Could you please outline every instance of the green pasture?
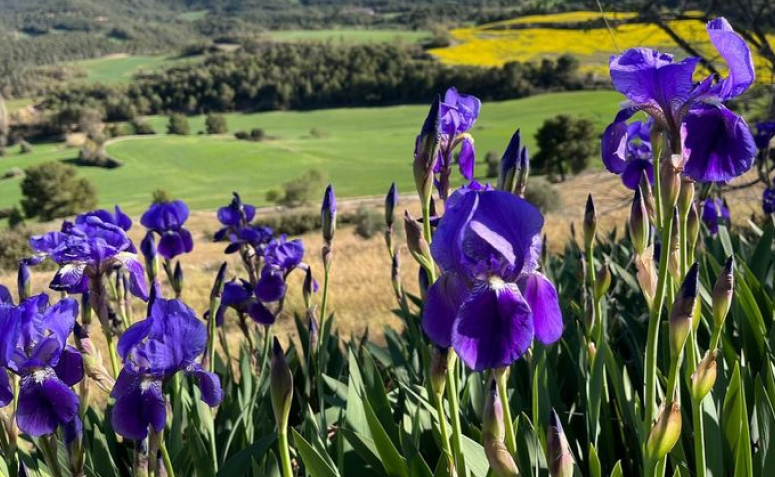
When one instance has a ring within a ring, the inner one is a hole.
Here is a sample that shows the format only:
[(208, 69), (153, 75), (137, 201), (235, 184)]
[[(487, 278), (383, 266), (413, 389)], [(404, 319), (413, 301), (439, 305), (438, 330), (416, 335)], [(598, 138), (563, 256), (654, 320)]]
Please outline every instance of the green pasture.
[(292, 42), (315, 41), (330, 41), (336, 43), (378, 43), (400, 41), (407, 43), (418, 43), (430, 37), (430, 31), (416, 31), (393, 29), (376, 30), (354, 29), (330, 29), (328, 30), (277, 30), (268, 32), (269, 37), (277, 41)]
[(100, 58), (76, 61), (68, 64), (86, 73), (85, 77), (78, 79), (82, 82), (113, 84), (122, 83), (131, 81), (136, 74), (143, 72), (149, 72), (161, 70), (182, 62), (199, 61), (201, 57), (180, 58), (174, 55), (109, 55)]
[[(250, 202), (265, 204), (264, 195), (268, 190), (297, 177), (310, 168), (318, 168), (334, 183), (339, 198), (383, 194), (392, 181), (396, 181), (400, 190), (408, 192), (414, 188), (411, 168), (414, 139), (427, 112), (425, 105), (374, 108), (336, 109), (305, 112), (274, 112), (227, 115), (230, 132), (262, 127), (269, 139), (259, 143), (235, 140), (232, 135), (210, 136), (196, 134), (204, 129), (204, 117), (190, 117), (192, 136), (173, 136), (165, 135), (120, 138), (107, 146), (108, 154), (124, 162), (122, 167), (110, 170), (92, 167), (80, 167), (81, 174), (92, 180), (98, 190), (100, 202), (104, 207), (119, 203), (132, 212), (139, 212), (148, 204), (153, 190), (160, 188), (185, 200), (195, 209), (213, 208), (228, 201), (232, 191), (238, 191)], [(535, 151), (534, 134), (546, 118), (562, 113), (591, 118), (602, 129), (614, 117), (620, 98), (617, 93), (603, 91), (548, 94), (519, 100), (485, 103), (474, 131), (479, 162), (490, 149), (501, 154), (515, 128), (520, 127), (530, 150)], [(0, 176), (10, 167), (21, 167), (52, 160), (71, 160), (77, 157), (77, 149), (69, 149), (60, 144), (37, 145), (31, 154), (21, 155), (15, 147), (0, 162)], [(19, 202), (19, 178), (0, 181), (0, 209)], [(148, 119), (158, 133), (165, 133), (167, 117), (154, 117)], [(479, 163), (478, 174), (485, 174), (485, 165)]]

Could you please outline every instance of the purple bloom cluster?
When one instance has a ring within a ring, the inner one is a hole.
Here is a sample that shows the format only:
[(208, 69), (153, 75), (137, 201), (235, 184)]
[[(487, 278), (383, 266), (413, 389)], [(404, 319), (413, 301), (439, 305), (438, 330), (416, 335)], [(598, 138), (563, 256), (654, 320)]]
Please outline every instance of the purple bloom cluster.
[(0, 407), (10, 404), (14, 396), (5, 369), (21, 377), (16, 417), (18, 426), (24, 433), (35, 437), (54, 433), (58, 427), (67, 425), (77, 418), (80, 398), (70, 389), (84, 378), (83, 362), (79, 352), (66, 342), (72, 332), (78, 312), (77, 301), (67, 298), (50, 307), (48, 296), (44, 294), (33, 296), (14, 306), (5, 289), (0, 306), (0, 369), (0, 392)]
[(141, 224), (152, 233), (158, 234), (160, 238), (157, 250), (159, 255), (168, 260), (180, 255), (191, 252), (193, 248), (193, 240), (191, 234), (184, 226), (189, 216), (189, 210), (186, 204), (179, 199), (171, 202), (155, 203), (141, 216)]
[(535, 338), (545, 344), (553, 343), (562, 335), (563, 326), (557, 293), (552, 283), (537, 270), (541, 251), (540, 233), (544, 223), (543, 216), (534, 206), (509, 192), (466, 187), (455, 193), (449, 198), (447, 211), (441, 219), (431, 247), (433, 257), (442, 270), (442, 276), (429, 288), (423, 316), (423, 329), (435, 344), (442, 347), (452, 346), (464, 362), (475, 371), (508, 366), (524, 354)]
[(219, 208), (217, 215), (219, 222), (224, 226), (213, 236), (216, 241), (228, 240), (230, 243), (226, 250), (227, 255), (239, 251), (241, 247), (247, 245), (253, 248), (257, 255), (261, 256), (265, 247), (272, 239), (273, 231), (268, 227), (253, 225), (251, 223), (255, 217), (256, 210), (255, 206), (243, 203), (239, 195), (234, 192), (234, 197), (229, 205)]
[(756, 153), (754, 139), (744, 120), (725, 107), (722, 103), (743, 94), (754, 81), (755, 76), (751, 52), (744, 40), (734, 31), (725, 19), (719, 18), (707, 23), (707, 31), (711, 41), (729, 67), (729, 75), (716, 83), (713, 74), (698, 84), (692, 79), (700, 58), (688, 58), (675, 63), (671, 55), (644, 48), (634, 48), (610, 59), (610, 77), (615, 88), (629, 100), (604, 132), (602, 147), (603, 162), (614, 173), (623, 174), (628, 167), (627, 146), (630, 134), (627, 121), (637, 110), (649, 114), (658, 128), (667, 133), (674, 147), (673, 153), (681, 153), (685, 158), (683, 173), (697, 182), (722, 182), (731, 180), (750, 169)]
[(213, 408), (219, 404), (223, 396), (219, 378), (213, 373), (205, 371), (196, 359), (205, 352), (207, 338), (206, 329), (193, 310), (178, 300), (168, 300), (157, 298), (154, 303), (147, 319), (134, 324), (122, 335), (117, 350), (125, 361), (111, 395), (117, 400), (112, 412), (112, 423), (117, 433), (128, 439), (143, 440), (148, 434), (149, 427), (158, 432), (163, 430), (166, 420), (166, 402), (163, 392), (164, 383), (177, 373), (182, 372), (197, 379), (203, 401)]
[(114, 213), (104, 210), (98, 210), (78, 215), (74, 222), (65, 221), (60, 230), (31, 238), (30, 244), (36, 255), (27, 260), (32, 264), (38, 263), (46, 258), (50, 258), (60, 266), (50, 285), (51, 289), (73, 293), (82, 293), (88, 289), (89, 279), (93, 279), (116, 268), (122, 267), (130, 274), (130, 292), (144, 300), (148, 300), (148, 287), (142, 264), (138, 258), (136, 249), (126, 233), (132, 226), (131, 220), (117, 206)]

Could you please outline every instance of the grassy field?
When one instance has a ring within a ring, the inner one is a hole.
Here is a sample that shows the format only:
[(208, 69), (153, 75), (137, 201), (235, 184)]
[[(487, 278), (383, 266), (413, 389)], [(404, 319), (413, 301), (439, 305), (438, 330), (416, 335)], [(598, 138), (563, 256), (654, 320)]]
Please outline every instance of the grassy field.
[(139, 73), (160, 70), (182, 62), (197, 61), (202, 58), (194, 57), (182, 59), (174, 55), (109, 55), (104, 57), (70, 63), (70, 65), (84, 72), (85, 76), (78, 81), (108, 84), (114, 84), (128, 82)]
[(347, 29), (331, 29), (329, 30), (280, 30), (268, 32), (268, 35), (274, 40), (288, 42), (311, 41), (330, 41), (334, 43), (378, 43), (385, 42), (402, 41), (406, 43), (418, 43), (430, 37), (430, 33), (426, 31), (414, 31), (393, 29), (379, 30)]
[[(681, 57), (687, 56), (669, 35), (657, 26), (643, 23), (613, 24), (612, 30), (599, 26), (587, 28), (583, 22), (600, 19), (601, 13), (581, 11), (547, 15), (531, 15), (503, 21), (452, 30), (453, 46), (429, 50), (445, 63), (484, 66), (498, 66), (510, 61), (535, 61), (544, 58), (554, 58), (565, 53), (573, 54), (580, 60), (582, 71), (607, 77), (607, 68), (610, 55), (632, 47), (648, 47), (674, 53)], [(704, 24), (695, 20), (669, 21), (671, 28), (709, 58), (716, 58), (717, 54), (708, 40)], [(758, 79), (762, 84), (772, 83), (773, 79), (766, 66), (766, 61), (756, 54), (754, 60), (757, 67)], [(608, 21), (623, 20), (632, 17), (633, 13), (605, 13)], [(554, 28), (561, 23), (575, 24), (573, 28)], [(775, 35), (771, 35), (770, 42), (775, 41)]]
[[(282, 183), (296, 178), (309, 168), (319, 168), (335, 184), (339, 197), (350, 197), (383, 194), (392, 180), (405, 192), (414, 189), (411, 168), (414, 139), (427, 112), (427, 105), (376, 108), (338, 109), (305, 112), (276, 112), (227, 115), (230, 131), (260, 127), (272, 138), (260, 143), (234, 140), (233, 136), (171, 136), (165, 135), (120, 138), (108, 146), (108, 153), (125, 163), (122, 167), (112, 170), (82, 166), (79, 171), (96, 185), (102, 206), (120, 203), (133, 213), (147, 206), (152, 191), (161, 188), (185, 200), (195, 209), (211, 209), (228, 201), (231, 191), (240, 191), (250, 202), (263, 203), (266, 192)], [(530, 150), (535, 151), (533, 136), (544, 120), (561, 112), (593, 119), (601, 131), (614, 115), (621, 97), (613, 92), (598, 91), (549, 94), (512, 101), (485, 103), (474, 133), (481, 160), (490, 149), (501, 154), (515, 128), (520, 127)], [(0, 160), (0, 175), (12, 167), (22, 167), (53, 160), (71, 160), (77, 156), (77, 150), (59, 144), (36, 145), (33, 153), (21, 156), (16, 149)], [(19, 179), (0, 180), (0, 207), (8, 207), (20, 201)], [(149, 119), (159, 133), (165, 131), (166, 117), (157, 117)], [(203, 130), (204, 117), (195, 117), (191, 119), (191, 132)], [(316, 127), (322, 136), (314, 137), (309, 132)], [(484, 165), (480, 165), (479, 172), (485, 173)]]

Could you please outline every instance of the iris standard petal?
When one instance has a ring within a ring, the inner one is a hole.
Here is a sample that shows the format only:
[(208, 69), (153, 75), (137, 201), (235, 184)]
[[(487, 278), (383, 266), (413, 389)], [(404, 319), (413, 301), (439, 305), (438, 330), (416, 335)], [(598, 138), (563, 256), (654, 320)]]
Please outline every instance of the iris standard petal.
[(751, 133), (745, 121), (722, 105), (711, 105), (699, 104), (692, 108), (684, 120), (685, 129), (684, 150), (688, 158), (684, 168), (684, 174), (699, 182), (726, 182), (739, 176), (751, 169), (756, 153), (756, 147)]
[(458, 354), (468, 367), (478, 371), (509, 366), (523, 355), (532, 342), (534, 332), (532, 314), (529, 306), (522, 296), (516, 285), (495, 282), (479, 284), (459, 310), (453, 327), (452, 344)]
[(463, 141), (458, 159), (460, 174), (467, 180), (472, 180), (474, 176), (475, 158), (475, 152), (473, 140), (467, 137)]
[(631, 108), (627, 108), (619, 111), (613, 122), (606, 128), (603, 134), (601, 146), (601, 150), (602, 160), (607, 170), (616, 174), (622, 174), (625, 170), (627, 159), (627, 143), (629, 139), (627, 121), (637, 111)]
[[(117, 347), (117, 351), (123, 360), (127, 360), (127, 358), (132, 349), (139, 344), (149, 335), (152, 324), (152, 320), (146, 319), (133, 324), (123, 332), (119, 339)], [(158, 300), (153, 304), (155, 305), (160, 300)]]
[(255, 288), (255, 294), (262, 302), (273, 302), (278, 301), (284, 297), (286, 292), (286, 285), (283, 270), (267, 265), (263, 269), (259, 280)]
[(68, 386), (73, 386), (78, 383), (83, 379), (84, 375), (83, 359), (80, 352), (72, 346), (67, 345), (62, 350), (54, 370), (59, 379)]
[(463, 265), (463, 251), (462, 247), (463, 237), (467, 225), (478, 206), (479, 200), (479, 194), (471, 191), (464, 193), (453, 193), (454, 200), (450, 202), (434, 236), (431, 246), (432, 257), (444, 272), (457, 272), (464, 275), (466, 271)]
[(67, 342), (67, 338), (72, 332), (76, 318), (79, 312), (79, 306), (77, 301), (71, 298), (64, 298), (47, 309), (41, 318), (41, 323), (44, 328), (50, 330), (57, 339), (59, 343), (60, 347), (64, 348)]
[(652, 184), (654, 180), (654, 169), (653, 164), (650, 160), (644, 159), (630, 159), (627, 163), (625, 168), (621, 176), (623, 184), (629, 189), (634, 190), (638, 188), (644, 171)]
[(219, 377), (215, 374), (207, 371), (198, 364), (193, 364), (187, 369), (186, 373), (196, 379), (199, 388), (201, 392), (201, 400), (211, 407), (215, 407), (219, 405), (223, 397), (223, 392), (221, 386)]
[(533, 317), (533, 325), (536, 339), (546, 345), (553, 343), (561, 337), (563, 330), (563, 321), (556, 288), (542, 273), (534, 272), (521, 277), (518, 284), (524, 298), (530, 307)]
[(78, 396), (64, 383), (57, 378), (53, 370), (49, 368), (43, 368), (23, 377), (21, 381), (18, 403), (17, 424), (22, 431), (30, 436), (37, 437), (54, 432), (58, 426), (70, 422), (78, 412), (79, 404)]
[(729, 23), (725, 18), (721, 17), (708, 22), (707, 31), (711, 42), (719, 53), (723, 57), (729, 68), (729, 74), (712, 88), (712, 92), (723, 101), (736, 97), (746, 91), (755, 80), (755, 70), (751, 51), (744, 39), (734, 31)]
[(5, 369), (0, 369), (0, 408), (4, 407), (12, 401), (14, 396), (12, 387), (11, 386), (9, 376)]
[(12, 356), (20, 337), (21, 329), (21, 321), (17, 318), (18, 314), (16, 308), (9, 304), (3, 303), (0, 306), (0, 367), (5, 367), (8, 363)]
[(422, 326), (427, 336), (437, 345), (445, 348), (451, 346), (453, 324), (459, 308), (469, 295), (468, 287), (465, 278), (453, 273), (443, 273), (438, 280), (428, 288), (426, 301), (423, 308)]
[(149, 291), (145, 273), (142, 263), (135, 253), (123, 252), (116, 255), (116, 259), (120, 261), (125, 269), (129, 273), (130, 279), (130, 290), (132, 294), (145, 301), (147, 301), (149, 296)]

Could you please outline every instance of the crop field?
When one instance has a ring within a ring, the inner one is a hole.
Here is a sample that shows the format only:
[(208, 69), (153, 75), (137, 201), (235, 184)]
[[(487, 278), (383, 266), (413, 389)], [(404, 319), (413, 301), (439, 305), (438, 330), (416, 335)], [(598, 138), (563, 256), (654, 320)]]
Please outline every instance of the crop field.
[(69, 64), (85, 74), (80, 80), (94, 83), (113, 84), (129, 82), (138, 74), (144, 72), (150, 72), (166, 68), (178, 63), (196, 61), (202, 57), (180, 58), (174, 55), (110, 55), (99, 58), (74, 62)]
[[(408, 191), (414, 188), (411, 169), (413, 142), (427, 105), (376, 108), (338, 109), (304, 112), (275, 112), (226, 115), (231, 132), (262, 127), (269, 139), (259, 143), (235, 140), (232, 135), (216, 136), (196, 135), (204, 129), (204, 117), (191, 117), (192, 136), (175, 136), (163, 135), (119, 138), (108, 145), (107, 152), (125, 164), (113, 170), (93, 167), (80, 167), (80, 173), (91, 180), (97, 188), (101, 205), (108, 206), (119, 203), (131, 212), (138, 213), (147, 205), (152, 191), (161, 187), (176, 196), (184, 197), (193, 209), (211, 209), (221, 204), (233, 189), (242, 191), (248, 201), (261, 204), (267, 191), (299, 176), (307, 169), (316, 168), (326, 173), (327, 179), (337, 184), (337, 192), (342, 198), (382, 194), (390, 181), (396, 181), (401, 190)], [(561, 113), (586, 117), (595, 121), (601, 131), (614, 115), (620, 99), (614, 92), (596, 91), (551, 94), (510, 101), (485, 103), (474, 131), (481, 160), (488, 151), (502, 152), (515, 128), (520, 127), (529, 148), (535, 152), (533, 137), (544, 120)], [(13, 167), (24, 168), (34, 164), (54, 160), (75, 160), (78, 150), (59, 144), (40, 144), (29, 154), (21, 155), (15, 147), (0, 163), (0, 175)], [(19, 178), (0, 181), (0, 208), (12, 206), (20, 201)], [(155, 117), (149, 120), (159, 134), (165, 131), (167, 118)], [(482, 175), (486, 168), (480, 164), (478, 171)]]
[(273, 40), (287, 42), (312, 41), (329, 41), (335, 43), (375, 43), (399, 41), (407, 43), (417, 43), (430, 37), (429, 31), (416, 31), (392, 29), (378, 30), (348, 29), (330, 29), (328, 30), (279, 30), (268, 32), (268, 34)]
[[(686, 56), (669, 35), (657, 26), (641, 23), (624, 23), (616, 25), (616, 21), (632, 18), (635, 14), (631, 13), (606, 14), (606, 19), (613, 24), (611, 31), (602, 26), (586, 26), (585, 22), (600, 20), (600, 12), (586, 12), (582, 11), (548, 15), (536, 15), (452, 30), (453, 46), (429, 50), (432, 54), (446, 63), (485, 66), (498, 66), (510, 61), (535, 61), (544, 58), (554, 58), (565, 53), (573, 54), (579, 59), (582, 71), (602, 76), (607, 75), (608, 60), (611, 55), (633, 47), (647, 47), (674, 53), (678, 56)], [(717, 55), (709, 41), (703, 23), (695, 20), (677, 20), (669, 24), (681, 37), (685, 38), (698, 50), (713, 58)], [(759, 83), (771, 83), (773, 79), (765, 68), (763, 59), (755, 55)], [(770, 41), (775, 41), (775, 35)]]

